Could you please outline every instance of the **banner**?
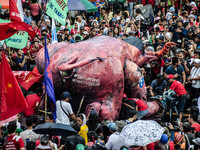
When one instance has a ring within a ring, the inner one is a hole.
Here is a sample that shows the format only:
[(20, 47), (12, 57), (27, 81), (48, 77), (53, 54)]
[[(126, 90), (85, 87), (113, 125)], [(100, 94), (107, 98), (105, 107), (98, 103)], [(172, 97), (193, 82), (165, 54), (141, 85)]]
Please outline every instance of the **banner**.
[(67, 14), (68, 10), (67, 1), (69, 0), (49, 0), (49, 1), (46, 8), (47, 9), (46, 14), (62, 24), (63, 25), (67, 24), (66, 23)]
[(5, 40), (6, 46), (18, 49), (22, 49), (27, 45), (28, 39), (28, 33), (24, 31), (18, 31), (18, 32), (14, 34), (14, 35), (9, 38)]

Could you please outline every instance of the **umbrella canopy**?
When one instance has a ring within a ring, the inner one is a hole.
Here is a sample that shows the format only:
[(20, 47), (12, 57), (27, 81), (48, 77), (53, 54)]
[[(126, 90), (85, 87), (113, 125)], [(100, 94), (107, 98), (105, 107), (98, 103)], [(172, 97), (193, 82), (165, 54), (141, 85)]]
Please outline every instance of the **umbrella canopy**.
[(0, 9), (9, 9), (9, 0), (0, 0)]
[(67, 125), (59, 123), (46, 123), (42, 124), (39, 124), (39, 125), (35, 127), (33, 131), (38, 134), (47, 134), (52, 136), (56, 135), (57, 136), (69, 136), (73, 135), (78, 134), (70, 125)]
[(68, 10), (71, 11), (87, 11), (88, 13), (92, 12), (96, 12), (97, 10), (96, 6), (93, 5), (90, 1), (86, 0), (68, 0)]
[(68, 0), (68, 10), (71, 11), (75, 11), (79, 10), (80, 11), (86, 11), (87, 10), (83, 3), (79, 0)]
[(86, 8), (88, 13), (95, 12), (97, 12), (97, 7), (93, 5), (90, 1), (86, 0), (80, 0)]
[(160, 140), (161, 137), (164, 131), (164, 128), (163, 128), (156, 122), (152, 120), (139, 120), (135, 122), (127, 125), (125, 126), (120, 134), (120, 137), (127, 145), (132, 146), (132, 145), (139, 146), (144, 146), (157, 141)]
[(140, 51), (140, 52), (144, 52), (144, 44), (140, 39), (136, 37), (131, 36), (123, 40), (128, 43), (129, 43), (129, 44), (134, 46), (138, 48)]

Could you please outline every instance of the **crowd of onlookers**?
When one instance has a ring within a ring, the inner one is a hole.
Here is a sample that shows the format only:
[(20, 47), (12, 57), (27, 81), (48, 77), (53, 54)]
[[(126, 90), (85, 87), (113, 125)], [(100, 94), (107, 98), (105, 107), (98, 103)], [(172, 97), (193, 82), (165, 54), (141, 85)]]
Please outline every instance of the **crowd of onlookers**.
[[(169, 53), (142, 67), (141, 68), (147, 89), (147, 95), (148, 99), (161, 94), (169, 89), (174, 90), (177, 96), (177, 100), (178, 118), (181, 118), (176, 125), (174, 123), (167, 126), (162, 122), (160, 123), (165, 127), (165, 131), (160, 141), (148, 145), (144, 147), (133, 146), (129, 147), (119, 138), (119, 134), (124, 126), (144, 117), (148, 112), (148, 107), (142, 100), (134, 99), (129, 104), (135, 108), (128, 112), (121, 121), (112, 122), (106, 125), (99, 122), (97, 111), (92, 110), (88, 118), (83, 114), (75, 115), (68, 101), (72, 98), (68, 92), (64, 92), (61, 96), (62, 100), (57, 102), (57, 122), (66, 124), (70, 124), (70, 118), (76, 122), (72, 127), (80, 134), (68, 137), (44, 136), (36, 134), (32, 130), (38, 122), (35, 116), (37, 108), (40, 105), (42, 89), (39, 87), (26, 97), (28, 104), (32, 105), (32, 109), (22, 113), (27, 122), (22, 125), (18, 122), (13, 122), (1, 127), (0, 149), (25, 149), (29, 150), (40, 149), (67, 149), (71, 150), (75, 149), (80, 150), (85, 149), (92, 150), (97, 149), (101, 150), (106, 149), (118, 150), (135, 149), (159, 150), (186, 149), (190, 147), (195, 150), (200, 149), (200, 120), (198, 120), (200, 98), (200, 6), (200, 1), (182, 0), (129, 0), (124, 3), (119, 3), (101, 2), (97, 0), (94, 4), (97, 8), (98, 12), (88, 13), (84, 11), (70, 11), (66, 20), (66, 25), (61, 25), (56, 21), (57, 37), (58, 42), (65, 41), (71, 43), (75, 43), (99, 36), (109, 36), (114, 38), (118, 38), (123, 40), (128, 37), (138, 37), (144, 44), (144, 54), (161, 50), (167, 42), (175, 42), (176, 46), (171, 47)], [(47, 36), (47, 45), (51, 44), (51, 29), (52, 21), (50, 17), (45, 14), (46, 4), (46, 0), (39, 2), (35, 0), (22, 0), (24, 15), (24, 22), (31, 25), (36, 34), (34, 40), (29, 36), (27, 44), (25, 48), (21, 49), (9, 48), (4, 43), (0, 49), (3, 49), (7, 59), (13, 71), (31, 71), (35, 66), (36, 55), (44, 45)], [(154, 13), (150, 13), (146, 19), (143, 14), (146, 4), (150, 5)], [(9, 19), (9, 10), (1, 10), (1, 19)], [(51, 114), (47, 116), (47, 122), (54, 122)], [(68, 115), (62, 112), (62, 106), (66, 110)], [(183, 115), (185, 111), (189, 114), (188, 118)], [(178, 124), (178, 128), (174, 127)], [(190, 111), (187, 110), (190, 106)]]

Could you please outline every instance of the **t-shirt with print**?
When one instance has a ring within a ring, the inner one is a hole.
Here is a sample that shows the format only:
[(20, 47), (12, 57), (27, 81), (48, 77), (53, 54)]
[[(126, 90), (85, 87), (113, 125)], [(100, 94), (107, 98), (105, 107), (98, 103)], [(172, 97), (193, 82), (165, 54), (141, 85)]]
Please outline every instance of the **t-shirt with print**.
[(24, 143), (21, 137), (17, 135), (9, 135), (11, 136), (7, 136), (5, 139), (5, 150), (9, 150), (10, 149), (15, 150), (19, 150), (19, 149), (24, 147)]

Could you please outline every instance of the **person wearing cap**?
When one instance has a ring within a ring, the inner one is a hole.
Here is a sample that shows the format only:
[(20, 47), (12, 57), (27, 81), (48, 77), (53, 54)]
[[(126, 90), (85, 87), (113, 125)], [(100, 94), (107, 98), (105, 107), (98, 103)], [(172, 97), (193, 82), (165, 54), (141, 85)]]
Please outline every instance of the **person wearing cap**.
[(87, 150), (107, 150), (107, 147), (106, 149), (105, 144), (104, 137), (99, 135), (97, 138), (96, 143), (92, 145), (92, 146), (87, 148)]
[(199, 24), (196, 20), (194, 15), (192, 14), (188, 16), (189, 21), (190, 25), (190, 27), (194, 27), (196, 30), (198, 28)]
[(171, 20), (173, 17), (174, 11), (175, 13), (175, 8), (174, 7), (170, 7), (169, 11), (166, 15), (166, 18), (168, 22), (170, 18)]
[(170, 131), (171, 135), (170, 133), (170, 139), (167, 134), (163, 134), (161, 137), (160, 141), (156, 142), (155, 143), (155, 150), (174, 150), (174, 128), (172, 124), (170, 122), (169, 128), (171, 132)]
[(40, 139), (40, 143), (38, 147), (37, 145), (37, 149), (40, 150), (52, 150), (51, 145), (53, 146), (53, 143), (49, 142), (49, 137), (46, 135), (42, 136)]
[(180, 48), (182, 46), (183, 38), (184, 37), (188, 36), (187, 35), (187, 28), (186, 30), (183, 26), (183, 20), (181, 19), (177, 19), (176, 21), (177, 27), (174, 29), (172, 41), (179, 44), (178, 45)]
[(200, 95), (200, 59), (194, 59), (193, 61), (193, 65), (194, 65), (191, 70), (190, 73), (190, 75), (188, 79), (189, 80), (187, 81), (192, 83), (191, 88), (192, 86), (191, 93), (192, 94), (190, 94), (192, 98), (193, 99), (197, 99)]
[(94, 17), (93, 16), (89, 16), (88, 21), (88, 22), (87, 26), (90, 27), (91, 27), (91, 24), (94, 19)]
[(68, 125), (70, 125), (70, 118), (71, 118), (75, 121), (77, 120), (75, 114), (74, 115), (70, 102), (69, 104), (69, 100), (73, 99), (72, 98), (69, 92), (68, 91), (64, 91), (61, 96), (61, 100), (58, 100), (56, 103), (56, 109), (57, 107), (56, 114), (57, 114), (56, 123), (60, 123)]
[(25, 13), (26, 14), (24, 18), (24, 22), (30, 25), (33, 20), (31, 15), (30, 10), (26, 10)]
[(162, 95), (164, 91), (165, 92), (167, 88), (167, 81), (162, 78), (164, 77), (160, 74), (157, 74), (156, 77), (157, 78), (153, 80), (151, 84), (150, 91), (151, 96)]
[(178, 100), (177, 109), (179, 114), (182, 114), (183, 110), (184, 110), (185, 104), (188, 98), (188, 96), (186, 90), (181, 82), (178, 81), (174, 79), (174, 75), (173, 74), (169, 74), (167, 77), (169, 83), (171, 84), (170, 89), (175, 91), (175, 92), (178, 96)]
[(124, 126), (126, 125), (124, 121), (120, 120), (122, 121), (116, 121), (115, 124), (115, 130), (117, 131), (110, 135), (110, 136), (106, 144), (106, 148), (110, 150), (118, 150), (122, 147), (120, 146), (126, 145), (122, 139), (119, 137), (121, 136), (119, 136)]

